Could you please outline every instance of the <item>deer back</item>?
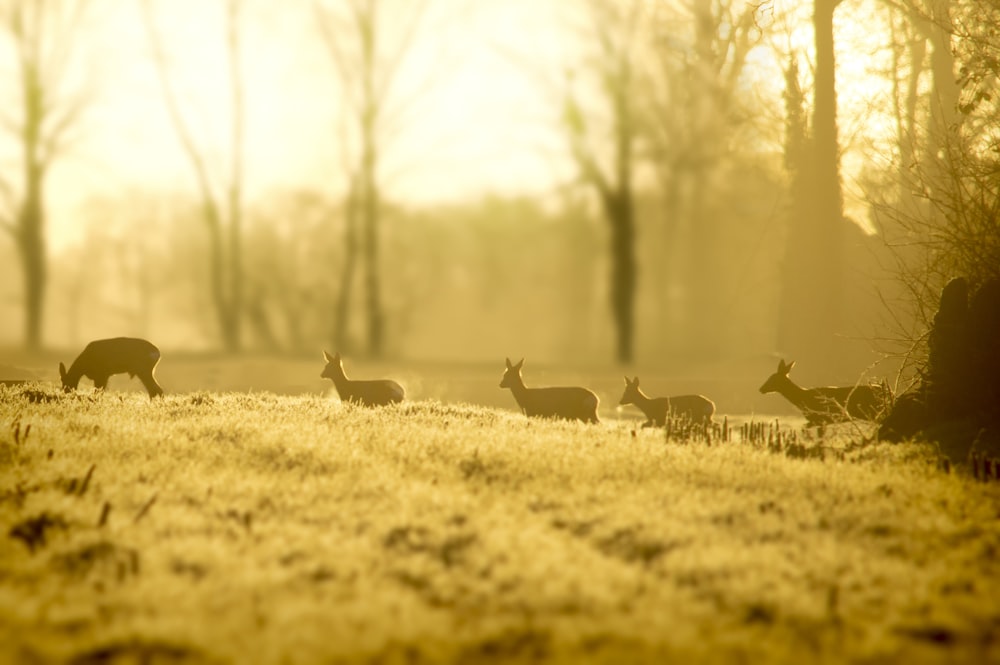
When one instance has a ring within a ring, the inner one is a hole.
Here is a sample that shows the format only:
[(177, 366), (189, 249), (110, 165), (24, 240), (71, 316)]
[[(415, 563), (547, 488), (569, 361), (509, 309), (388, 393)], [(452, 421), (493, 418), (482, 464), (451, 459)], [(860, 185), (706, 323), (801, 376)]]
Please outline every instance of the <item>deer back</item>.
[(526, 388), (521, 375), (524, 359), (513, 365), (507, 357), (505, 372), (500, 383), (500, 388), (509, 388), (522, 411), (529, 417), (551, 417), (580, 420), (586, 422), (599, 422), (597, 414), (599, 399), (592, 391), (581, 387), (558, 387)]
[(801, 411), (810, 425), (831, 424), (857, 418), (870, 420), (876, 417), (885, 406), (889, 396), (883, 387), (866, 384), (846, 387), (829, 386), (810, 388), (803, 388), (795, 384), (788, 376), (795, 362), (787, 363), (781, 360), (775, 373), (769, 377), (761, 387), (760, 393), (778, 392)]
[(709, 399), (701, 395), (693, 394), (687, 395), (672, 396), (667, 399), (669, 411), (675, 416), (679, 416), (687, 418), (696, 423), (710, 423), (715, 412), (715, 404)]
[(352, 380), (347, 377), (344, 370), (340, 354), (331, 355), (324, 350), (324, 358), (328, 362), (320, 376), (332, 380), (342, 401), (368, 406), (382, 406), (400, 402), (404, 399), (405, 393), (404, 389), (395, 381), (387, 379), (365, 380)]
[(405, 391), (398, 383), (392, 380), (385, 379), (381, 380), (348, 380), (336, 386), (338, 393), (343, 401), (369, 406), (382, 406), (400, 402), (404, 399)]
[(526, 388), (519, 394), (515, 392), (515, 398), (527, 416), (552, 417), (589, 422), (598, 422), (597, 411), (599, 403), (599, 399), (595, 393), (583, 387), (544, 387), (540, 388)]
[(151, 374), (161, 357), (160, 350), (146, 339), (120, 337), (93, 341), (89, 343), (72, 364), (66, 375), (78, 378), (84, 375), (91, 378), (106, 377), (117, 374), (127, 373), (131, 376)]

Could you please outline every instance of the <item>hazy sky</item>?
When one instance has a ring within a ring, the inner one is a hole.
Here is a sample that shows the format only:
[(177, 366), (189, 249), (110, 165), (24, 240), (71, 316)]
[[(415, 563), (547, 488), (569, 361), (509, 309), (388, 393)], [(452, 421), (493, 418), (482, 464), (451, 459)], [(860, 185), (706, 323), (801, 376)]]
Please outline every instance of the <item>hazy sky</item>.
[[(541, 146), (554, 144), (551, 119), (559, 109), (548, 104), (537, 83), (505, 53), (511, 49), (530, 53), (556, 67), (568, 42), (553, 40), (559, 30), (559, 2), (511, 0), (495, 3), (458, 1), (432, 4), (435, 11), (424, 16), (425, 34), (418, 36), (397, 80), (401, 96), (430, 80), (429, 87), (386, 156), (385, 173), (393, 197), (421, 201), (451, 200), (486, 191), (542, 190), (565, 171)], [(85, 55), (77, 60), (81, 73), (89, 69), (95, 93), (78, 144), (53, 170), (49, 192), (54, 246), (72, 239), (73, 208), (90, 194), (137, 187), (194, 192), (194, 178), (166, 113), (138, 2), (104, 2), (91, 14)], [(281, 187), (316, 187), (339, 192), (343, 186), (339, 146), (339, 90), (332, 62), (317, 32), (310, 2), (278, 3), (250, 0), (245, 10), (243, 48), (246, 77), (247, 139), (247, 190), (250, 197)], [(222, 3), (202, 0), (159, 0), (154, 6), (187, 122), (219, 173), (224, 170), (229, 149), (229, 108)]]
[[(423, 202), (458, 199), (488, 192), (543, 191), (572, 172), (556, 129), (560, 100), (509, 53), (529, 54), (538, 69), (556, 76), (574, 59), (574, 43), (566, 12), (581, 3), (564, 0), (435, 0), (397, 80), (401, 98), (430, 79), (431, 84), (383, 160), (386, 190), (392, 198)], [(141, 18), (140, 0), (97, 0), (87, 22), (86, 38), (71, 87), (91, 89), (93, 100), (74, 149), (56, 165), (49, 182), (51, 240), (55, 249), (77, 239), (78, 204), (95, 193), (111, 194), (126, 189), (157, 189), (193, 197), (196, 191), (193, 172), (170, 124)], [(340, 146), (341, 93), (329, 54), (319, 36), (311, 1), (246, 0), (243, 41), (247, 119), (246, 171), (248, 203), (277, 189), (312, 187), (338, 194), (344, 185)], [(224, 172), (230, 147), (228, 93), (222, 0), (154, 0), (154, 8), (185, 117), (218, 174)], [(865, 69), (875, 66), (880, 32), (855, 28), (872, 24), (863, 17), (864, 1), (838, 13), (838, 80), (841, 108), (869, 109), (878, 91), (864, 89)], [(773, 50), (760, 48), (747, 79), (781, 86), (780, 73), (774, 69)], [(870, 115), (841, 116), (841, 143), (869, 140), (866, 132), (877, 121)], [(858, 155), (844, 150), (848, 211), (858, 199), (851, 194)], [(405, 16), (412, 0), (387, 0), (395, 9), (386, 16)], [(398, 38), (402, 25), (386, 20), (386, 43)], [(796, 46), (810, 47), (807, 13)]]

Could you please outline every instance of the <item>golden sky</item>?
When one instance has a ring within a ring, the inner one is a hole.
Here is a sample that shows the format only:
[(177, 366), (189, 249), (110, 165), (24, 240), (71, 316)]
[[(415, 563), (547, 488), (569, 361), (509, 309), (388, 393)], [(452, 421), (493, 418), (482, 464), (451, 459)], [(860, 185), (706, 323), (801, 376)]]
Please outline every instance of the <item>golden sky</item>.
[[(404, 128), (387, 146), (381, 173), (390, 198), (415, 202), (450, 201), (486, 193), (543, 192), (573, 172), (557, 127), (560, 99), (508, 53), (530, 54), (539, 70), (558, 75), (580, 49), (566, 13), (581, 3), (565, 0), (439, 0), (432, 3), (397, 80), (398, 102), (431, 79)], [(164, 105), (138, 1), (98, 0), (89, 16), (76, 75), (68, 87), (90, 89), (93, 99), (75, 147), (54, 167), (48, 187), (52, 246), (57, 249), (78, 239), (78, 205), (94, 194), (112, 195), (123, 190), (157, 190), (193, 196), (196, 190), (192, 169), (180, 147)], [(246, 1), (243, 25), (243, 65), (246, 76), (246, 187), (248, 203), (282, 188), (318, 188), (335, 195), (345, 188), (340, 146), (342, 97), (332, 63), (317, 30), (311, 2)], [(181, 96), (185, 117), (216, 173), (224, 173), (230, 148), (228, 80), (224, 42), (223, 1), (154, 0), (153, 5), (170, 64), (170, 75)], [(865, 129), (875, 125), (869, 110), (885, 89), (865, 84), (887, 38), (864, 16), (868, 2), (856, 2), (838, 9), (838, 77), (842, 144), (868, 140)], [(773, 86), (782, 85), (771, 46), (760, 47), (750, 76)], [(402, 25), (391, 17), (405, 15), (413, 0), (387, 0), (386, 42), (398, 37)], [(854, 188), (857, 157), (845, 151), (847, 208), (859, 210)], [(804, 26), (792, 33), (791, 44), (808, 52), (812, 45), (808, 11), (802, 11)]]
[[(553, 121), (559, 110), (505, 52), (511, 48), (555, 61), (566, 43), (557, 43), (559, 3), (506, 0), (502, 3), (433, 2), (397, 80), (400, 100), (431, 80), (402, 130), (388, 145), (382, 174), (394, 198), (420, 202), (453, 200), (488, 191), (509, 192), (544, 190), (565, 173), (540, 146), (554, 143)], [(80, 69), (90, 68), (94, 91), (80, 141), (54, 168), (49, 189), (54, 246), (73, 240), (72, 210), (89, 195), (133, 188), (145, 188), (194, 193), (194, 178), (166, 111), (137, 1), (100, 6), (92, 13)], [(246, 80), (246, 180), (249, 200), (275, 189), (313, 187), (337, 193), (343, 189), (340, 147), (340, 91), (329, 54), (319, 36), (310, 3), (277, 3), (249, 0), (244, 14), (243, 57)], [(222, 3), (199, 0), (159, 0), (153, 4), (185, 117), (216, 173), (225, 173), (230, 147), (230, 117)]]

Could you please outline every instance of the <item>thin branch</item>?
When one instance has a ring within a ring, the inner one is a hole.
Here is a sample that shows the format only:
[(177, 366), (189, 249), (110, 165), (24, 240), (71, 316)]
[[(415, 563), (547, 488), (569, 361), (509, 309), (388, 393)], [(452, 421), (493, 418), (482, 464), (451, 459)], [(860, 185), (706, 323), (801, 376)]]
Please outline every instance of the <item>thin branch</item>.
[(140, 0), (143, 21), (152, 49), (158, 77), (170, 117), (175, 131), (194, 169), (204, 204), (210, 213), (205, 217), (210, 226), (219, 224), (218, 204), (214, 196), (204, 156), (200, 152), (189, 128), (184, 119), (177, 96), (167, 71), (167, 61), (161, 39), (156, 29), (150, 0)]
[(67, 137), (70, 131), (77, 127), (80, 116), (88, 105), (89, 101), (86, 97), (82, 96), (64, 104), (58, 109), (47, 114), (45, 118), (49, 125), (40, 142), (41, 153), (39, 159), (40, 163), (45, 167), (49, 167), (58, 154), (67, 148), (73, 140)]
[(230, 214), (236, 218), (242, 195), (242, 190), (244, 162), (245, 104), (244, 100), (245, 96), (240, 57), (241, 49), (239, 25), (241, 0), (228, 0), (228, 27), (227, 38), (231, 84), (232, 117), (232, 151), (230, 193)]
[(16, 199), (16, 195), (13, 186), (3, 173), (0, 173), (0, 199), (6, 209), (3, 213), (0, 213), (0, 227), (9, 232), (13, 236), (17, 236), (17, 228), (13, 221), (14, 212), (17, 208)]
[(332, 11), (326, 9), (321, 0), (315, 0), (313, 5), (319, 33), (328, 50), (341, 82), (342, 92), (347, 95), (349, 105), (356, 110), (360, 109), (358, 92), (351, 83), (355, 79), (352, 75), (353, 69), (349, 67), (346, 53), (342, 48), (337, 36), (347, 31), (346, 25), (335, 25), (341, 23)]
[[(411, 14), (406, 24), (406, 30), (397, 43), (397, 48), (389, 57), (388, 61), (382, 71), (382, 81), (375, 85), (378, 98), (384, 100), (387, 96), (403, 59), (411, 49), (415, 36), (429, 5), (428, 0), (408, 0), (407, 5), (415, 5), (416, 9)], [(377, 3), (371, 8), (376, 11)]]

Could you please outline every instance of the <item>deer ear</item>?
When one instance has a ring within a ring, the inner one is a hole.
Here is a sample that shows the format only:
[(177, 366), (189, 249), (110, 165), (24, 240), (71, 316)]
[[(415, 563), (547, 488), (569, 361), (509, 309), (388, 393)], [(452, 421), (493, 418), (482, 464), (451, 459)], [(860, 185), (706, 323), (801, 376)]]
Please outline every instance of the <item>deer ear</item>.
[(59, 368), (60, 376), (61, 378), (65, 378), (66, 374), (66, 369), (63, 363), (61, 361), (59, 364)]
[(631, 382), (627, 376), (624, 376), (624, 379), (626, 386), (629, 386)]
[(795, 364), (795, 361), (791, 361), (791, 362), (786, 364), (785, 368), (785, 372), (787, 373), (791, 371)]
[(637, 376), (634, 377), (633, 384), (636, 387), (640, 386), (639, 385), (639, 377)]
[(524, 358), (522, 358), (514, 367), (514, 369), (520, 370), (522, 367), (524, 363)]
[(786, 367), (785, 362), (783, 359), (779, 359), (779, 361), (777, 367), (777, 373), (782, 373), (786, 371)]
[(333, 360), (332, 356), (325, 350), (323, 352), (324, 357), (327, 362), (332, 362)]

